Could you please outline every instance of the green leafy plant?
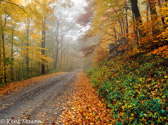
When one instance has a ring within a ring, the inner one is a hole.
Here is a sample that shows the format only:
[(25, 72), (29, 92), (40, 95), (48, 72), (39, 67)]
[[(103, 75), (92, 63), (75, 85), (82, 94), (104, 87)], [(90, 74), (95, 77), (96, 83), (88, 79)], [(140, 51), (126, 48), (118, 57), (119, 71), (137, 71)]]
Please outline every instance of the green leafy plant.
[(168, 123), (168, 107), (167, 109), (168, 103), (167, 99), (168, 97), (168, 90), (167, 86), (168, 80), (168, 69), (166, 65), (165, 65), (168, 59), (164, 58), (154, 55), (146, 56), (143, 54), (140, 56), (138, 56), (127, 58), (120, 57), (123, 59), (114, 59), (108, 62), (104, 62), (104, 64), (96, 68), (88, 74), (97, 90), (98, 95), (105, 100), (108, 108), (111, 108), (111, 113), (118, 122), (116, 124), (124, 123), (125, 125), (130, 124), (138, 125), (145, 124), (160, 124), (160, 125)]

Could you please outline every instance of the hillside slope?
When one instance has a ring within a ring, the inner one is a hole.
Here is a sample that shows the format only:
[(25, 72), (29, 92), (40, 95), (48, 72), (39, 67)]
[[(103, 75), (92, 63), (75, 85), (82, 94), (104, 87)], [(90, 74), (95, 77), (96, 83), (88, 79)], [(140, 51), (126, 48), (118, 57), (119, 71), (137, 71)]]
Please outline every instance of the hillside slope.
[(107, 107), (111, 108), (112, 112), (112, 116), (116, 119), (116, 124), (131, 124), (135, 125), (148, 124), (163, 125), (168, 124), (168, 99), (167, 101), (168, 95), (168, 59), (159, 56), (153, 55), (147, 56), (143, 54), (140, 54), (133, 57), (117, 57), (109, 61), (105, 61), (100, 64), (96, 67), (88, 71), (87, 74), (91, 79), (94, 87), (97, 88), (100, 98), (106, 101)]

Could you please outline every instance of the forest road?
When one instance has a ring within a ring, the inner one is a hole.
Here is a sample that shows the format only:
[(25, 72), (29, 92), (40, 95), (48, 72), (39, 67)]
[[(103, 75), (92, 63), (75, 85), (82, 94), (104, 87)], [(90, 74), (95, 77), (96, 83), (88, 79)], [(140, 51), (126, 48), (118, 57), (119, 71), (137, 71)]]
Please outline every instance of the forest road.
[(62, 104), (66, 102), (66, 96), (71, 94), (71, 91), (73, 91), (73, 89), (69, 92), (70, 85), (73, 81), (75, 79), (75, 75), (80, 71), (73, 71), (75, 72), (71, 72), (59, 75), (54, 76), (46, 81), (35, 85), (30, 87), (25, 88), (20, 92), (18, 92), (3, 98), (0, 102), (0, 125), (15, 125), (19, 124), (24, 125), (36, 125), (47, 124), (52, 125), (57, 119), (60, 115), (62, 110), (63, 109)]

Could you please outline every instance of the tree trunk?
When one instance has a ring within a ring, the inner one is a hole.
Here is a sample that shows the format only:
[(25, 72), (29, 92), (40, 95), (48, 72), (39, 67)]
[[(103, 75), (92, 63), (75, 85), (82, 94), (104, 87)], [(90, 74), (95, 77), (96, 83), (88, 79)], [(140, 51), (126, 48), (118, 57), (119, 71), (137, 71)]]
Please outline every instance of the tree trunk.
[(113, 30), (115, 34), (115, 38), (114, 36), (116, 42), (117, 38), (117, 35), (115, 27), (115, 25)]
[(67, 57), (66, 66), (68, 70), (69, 67), (69, 46), (67, 49)]
[(4, 83), (7, 83), (7, 79), (6, 66), (6, 58), (5, 45), (5, 38), (4, 29), (2, 29), (2, 39), (3, 53), (3, 57), (4, 61), (3, 65), (4, 69)]
[(32, 49), (32, 53), (31, 62), (31, 76), (35, 76), (33, 74), (33, 63), (34, 57), (33, 59), (34, 53), (34, 49)]
[(59, 69), (63, 68), (62, 67), (62, 62), (63, 50), (62, 49), (63, 43), (61, 41), (61, 52), (60, 61), (60, 65)]
[(63, 67), (65, 71), (65, 67), (66, 59), (66, 53), (65, 51), (64, 58), (64, 67)]
[(159, 30), (158, 32), (158, 29), (156, 29), (157, 22), (156, 24), (157, 18), (157, 14), (156, 10), (155, 1), (153, 0), (149, 0), (149, 5), (150, 11), (151, 19), (153, 23), (152, 28), (152, 34), (154, 37), (157, 33), (158, 35)]
[(122, 20), (123, 32), (124, 36), (126, 34), (126, 30), (124, 29), (126, 29), (125, 22), (124, 18), (122, 18)]
[(26, 46), (27, 46), (26, 53), (26, 68), (27, 76), (29, 76), (29, 41), (30, 27), (30, 20), (31, 19), (27, 18), (27, 34), (26, 43), (27, 41)]
[[(142, 20), (141, 17), (137, 3), (137, 0), (131, 0), (132, 13), (134, 14), (136, 22), (137, 22), (137, 25), (141, 25), (142, 24)], [(142, 32), (143, 31), (139, 29), (139, 33), (140, 37), (143, 37), (144, 36)]]
[[(166, 29), (166, 28), (163, 15), (161, 13), (161, 18), (164, 29)], [(159, 0), (158, 1), (159, 7), (163, 6), (162, 5), (161, 1)]]
[(146, 6), (147, 16), (147, 21), (149, 21), (149, 7), (148, 2)]
[(19, 65), (17, 75), (17, 80), (21, 80), (21, 75), (20, 74), (21, 70), (20, 72), (22, 63), (19, 59)]
[[(46, 32), (45, 27), (46, 29), (45, 25), (46, 27), (46, 18), (44, 17), (42, 29), (42, 37), (41, 46), (43, 49), (41, 51), (42, 55), (45, 56), (45, 51), (44, 48), (45, 49), (45, 40), (46, 36)], [(41, 68), (42, 74), (45, 74), (45, 61), (44, 59), (42, 65), (41, 63)]]
[(2, 37), (1, 35), (2, 39), (2, 43), (3, 53), (3, 61), (4, 59), (3, 67), (4, 71), (3, 75), (4, 79), (4, 83), (7, 83), (7, 79), (6, 66), (6, 62), (7, 64), (6, 59), (5, 45), (5, 37), (4, 28), (6, 25), (6, 14), (5, 17), (5, 21), (3, 26), (2, 21), (1, 24), (1, 33)]
[(126, 36), (128, 39), (128, 32), (129, 34), (128, 27), (128, 16), (127, 11), (128, 13), (127, 7), (128, 9), (127, 0), (125, 0), (126, 13), (126, 17), (125, 15), (126, 21)]
[(56, 56), (54, 64), (54, 68), (56, 71), (58, 60), (58, 56), (59, 52), (58, 41), (57, 43), (56, 52)]
[(11, 70), (11, 81), (15, 80), (14, 79), (14, 77), (13, 64), (14, 59), (13, 55), (14, 51), (13, 53), (14, 40), (14, 27), (13, 25), (12, 30), (11, 43), (11, 68), (10, 66)]
[(54, 64), (54, 68), (56, 71), (57, 67), (58, 60), (59, 48), (59, 41), (58, 37), (59, 33), (59, 19), (57, 22), (57, 27), (55, 33), (56, 31), (56, 55)]

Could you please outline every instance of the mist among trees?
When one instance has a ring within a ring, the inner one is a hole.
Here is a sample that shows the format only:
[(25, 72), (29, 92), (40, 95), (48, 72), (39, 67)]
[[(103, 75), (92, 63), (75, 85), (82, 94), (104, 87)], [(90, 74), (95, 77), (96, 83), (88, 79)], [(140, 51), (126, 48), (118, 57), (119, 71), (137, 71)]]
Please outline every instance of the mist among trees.
[[(34, 0), (29, 1), (25, 0), (14, 0), (10, 1), (6, 0), (2, 0), (0, 3), (0, 8), (1, 14), (0, 19), (1, 25), (0, 51), (0, 83), (5, 83), (15, 81), (22, 80), (39, 75), (48, 73), (64, 71), (71, 71), (75, 69), (81, 68), (81, 60), (82, 60), (78, 45), (74, 34), (77, 34), (80, 30), (78, 25), (76, 24), (75, 19), (76, 18), (73, 13), (75, 13), (75, 9), (72, 9), (74, 5), (73, 1), (69, 1), (39, 0), (40, 1)], [(73, 11), (70, 14), (69, 11)]]

